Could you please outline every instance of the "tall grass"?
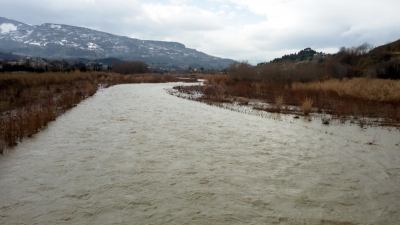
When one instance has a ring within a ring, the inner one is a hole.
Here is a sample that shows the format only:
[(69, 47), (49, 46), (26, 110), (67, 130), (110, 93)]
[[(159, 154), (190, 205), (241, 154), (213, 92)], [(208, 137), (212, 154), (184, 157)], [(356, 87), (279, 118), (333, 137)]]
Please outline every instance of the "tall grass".
[[(212, 77), (203, 87), (196, 87), (205, 94), (200, 100), (222, 102), (241, 97), (256, 99), (275, 105), (265, 110), (273, 112), (278, 112), (289, 113), (298, 110), (304, 114), (308, 114), (312, 111), (328, 113), (344, 118), (351, 116), (360, 118), (367, 117), (385, 119), (385, 123), (392, 123), (400, 124), (400, 80), (388, 80), (367, 78), (339, 79), (330, 79), (319, 81), (286, 83), (270, 81), (238, 79), (235, 77), (221, 77), (216, 78)], [(284, 107), (284, 105), (298, 106), (296, 107)]]
[(345, 96), (363, 99), (366, 100), (384, 102), (400, 102), (400, 80), (385, 80), (381, 79), (359, 78), (355, 78), (348, 80), (339, 80), (335, 79), (323, 81), (319, 81), (307, 83), (292, 83), (292, 91), (306, 91), (327, 92), (331, 92), (335, 93), (339, 96)]
[(280, 95), (276, 97), (275, 100), (275, 105), (278, 112), (280, 112), (281, 111), (284, 104), (284, 97), (281, 95)]
[(301, 110), (303, 111), (304, 115), (308, 116), (310, 113), (312, 109), (313, 103), (314, 101), (310, 98), (306, 97), (308, 98), (305, 98), (301, 105)]

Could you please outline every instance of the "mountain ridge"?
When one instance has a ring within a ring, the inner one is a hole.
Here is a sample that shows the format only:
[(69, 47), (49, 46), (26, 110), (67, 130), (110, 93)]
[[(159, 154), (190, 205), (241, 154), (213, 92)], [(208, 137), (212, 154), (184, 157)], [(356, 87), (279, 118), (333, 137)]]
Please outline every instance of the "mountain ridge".
[(13, 53), (19, 55), (57, 59), (82, 58), (92, 59), (105, 58), (118, 58), (124, 60), (138, 60), (146, 62), (152, 67), (166, 69), (166, 68), (173, 69), (203, 68), (208, 69), (224, 69), (236, 61), (217, 57), (186, 47), (183, 43), (149, 40), (144, 40), (111, 34), (106, 32), (70, 25), (50, 23), (45, 23), (38, 25), (31, 25), (11, 19), (0, 17), (0, 51)]

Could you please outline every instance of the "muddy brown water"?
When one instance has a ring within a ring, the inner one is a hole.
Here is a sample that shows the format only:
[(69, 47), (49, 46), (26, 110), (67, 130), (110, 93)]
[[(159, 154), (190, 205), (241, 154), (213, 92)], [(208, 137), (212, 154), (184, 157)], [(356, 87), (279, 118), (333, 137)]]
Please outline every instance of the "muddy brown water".
[(175, 84), (136, 84), (132, 85), (121, 85), (102, 90), (62, 116), (33, 138), (26, 140), (7, 154), (0, 157), (0, 224), (204, 224), (324, 224), (328, 225), (353, 224), (375, 224), (396, 225), (400, 223), (400, 131), (395, 129), (370, 127), (365, 130), (357, 126), (341, 125), (322, 126), (318, 123), (286, 119), (271, 119), (235, 112), (168, 95), (165, 88), (170, 88)]

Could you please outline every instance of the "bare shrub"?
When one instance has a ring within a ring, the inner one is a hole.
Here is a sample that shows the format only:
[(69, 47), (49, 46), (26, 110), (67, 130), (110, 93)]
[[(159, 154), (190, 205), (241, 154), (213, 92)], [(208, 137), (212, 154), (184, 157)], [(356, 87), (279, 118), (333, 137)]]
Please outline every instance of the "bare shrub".
[(226, 91), (226, 87), (222, 85), (207, 85), (204, 90), (204, 93), (205, 95), (210, 97), (210, 99), (212, 99), (216, 101), (224, 101), (225, 91)]
[(206, 80), (211, 84), (223, 84), (227, 82), (229, 78), (228, 75), (205, 75), (207, 76), (202, 77)]
[(245, 62), (241, 63), (232, 64), (229, 68), (228, 71), (228, 73), (231, 79), (238, 80), (253, 80), (258, 78), (256, 69), (252, 66), (249, 64)]
[(262, 64), (257, 67), (258, 77), (265, 82), (282, 83), (289, 83), (297, 81), (306, 82), (308, 81), (319, 80), (325, 77), (327, 73), (324, 64), (316, 62), (312, 62), (306, 61), (308, 62), (294, 62), (276, 63), (272, 63)]

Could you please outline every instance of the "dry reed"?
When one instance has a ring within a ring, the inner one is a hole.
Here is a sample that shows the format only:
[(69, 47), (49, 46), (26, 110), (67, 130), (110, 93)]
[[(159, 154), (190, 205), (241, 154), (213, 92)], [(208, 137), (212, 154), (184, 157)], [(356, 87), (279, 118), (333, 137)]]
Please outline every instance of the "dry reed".
[(284, 97), (281, 95), (280, 95), (276, 97), (275, 100), (275, 106), (278, 112), (280, 112), (281, 111), (284, 104)]
[[(341, 118), (356, 117), (361, 119), (366, 117), (379, 119), (384, 124), (391, 124), (396, 125), (400, 123), (400, 80), (390, 80), (366, 78), (358, 78), (338, 80), (334, 79), (320, 81), (304, 82), (306, 83), (298, 82), (287, 84), (277, 83), (272, 81), (238, 80), (233, 78), (229, 78), (210, 77), (208, 82), (204, 86), (200, 86), (196, 88), (203, 96), (200, 100), (207, 101), (224, 102), (241, 97), (249, 99), (257, 99), (275, 105), (264, 110), (273, 112), (296, 113), (300, 111), (308, 115), (313, 109), (317, 112), (331, 114)], [(284, 107), (284, 105), (296, 106), (298, 107)]]
[(310, 98), (306, 97), (308, 98), (305, 98), (301, 105), (301, 110), (303, 111), (304, 115), (308, 116), (312, 110), (313, 103), (314, 101)]
[(367, 100), (383, 102), (400, 102), (400, 80), (385, 80), (381, 79), (359, 78), (340, 80), (335, 79), (323, 81), (304, 83), (292, 83), (292, 90), (297, 91), (306, 91), (329, 92), (333, 92), (340, 96), (347, 96)]

